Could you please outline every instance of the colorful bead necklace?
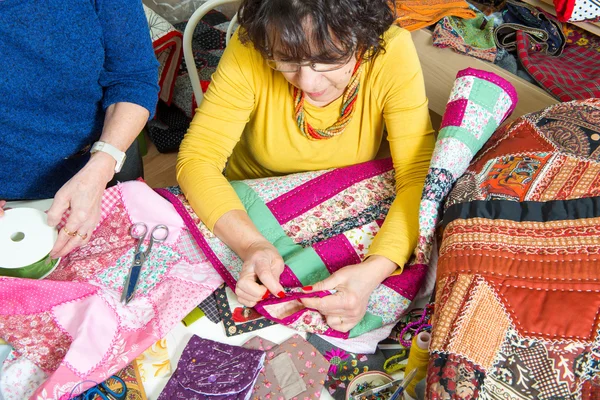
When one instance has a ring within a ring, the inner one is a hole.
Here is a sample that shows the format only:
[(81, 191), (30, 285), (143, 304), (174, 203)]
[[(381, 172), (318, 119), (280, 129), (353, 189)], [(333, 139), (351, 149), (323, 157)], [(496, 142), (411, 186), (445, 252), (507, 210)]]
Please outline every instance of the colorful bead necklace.
[(350, 81), (343, 94), (343, 102), (338, 120), (332, 125), (326, 129), (318, 129), (314, 128), (306, 121), (304, 109), (304, 102), (305, 96), (304, 92), (295, 87), (293, 92), (295, 105), (295, 118), (298, 126), (303, 135), (309, 139), (316, 140), (327, 139), (341, 134), (350, 122), (352, 118), (355, 109), (355, 105), (358, 94), (360, 83), (361, 62), (359, 58), (352, 75)]

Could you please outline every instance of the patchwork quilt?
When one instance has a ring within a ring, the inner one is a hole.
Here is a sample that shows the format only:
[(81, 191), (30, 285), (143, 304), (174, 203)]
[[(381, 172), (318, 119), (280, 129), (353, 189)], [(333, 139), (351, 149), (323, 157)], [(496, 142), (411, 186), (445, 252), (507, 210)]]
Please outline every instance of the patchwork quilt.
[[(278, 250), (287, 264), (280, 280), (288, 294), (285, 299), (269, 298), (258, 303), (255, 309), (267, 318), (299, 330), (339, 337), (353, 337), (397, 320), (416, 295), (426, 274), (426, 265), (414, 265), (405, 267), (402, 273), (389, 277), (372, 293), (366, 315), (360, 323), (349, 332), (343, 333), (330, 328), (321, 314), (314, 310), (304, 308), (299, 298), (317, 295), (326, 296), (330, 292), (303, 293), (301, 287), (313, 284), (324, 279), (337, 270), (347, 265), (358, 263), (364, 258), (387, 213), (395, 195), (394, 167), (390, 158), (337, 169), (302, 173), (279, 177), (232, 182), (232, 185), (258, 229)], [(178, 187), (156, 190), (173, 204), (206, 256), (228, 285), (234, 290), (242, 268), (242, 260), (228, 247), (209, 231), (197, 216)]]
[[(67, 399), (106, 379), (129, 364), (147, 348), (167, 334), (187, 313), (208, 296), (223, 282), (196, 244), (182, 220), (169, 203), (142, 182), (135, 181), (120, 184), (105, 191), (102, 203), (102, 218), (90, 242), (61, 260), (57, 268), (44, 281), (15, 278), (0, 278), (0, 336), (14, 348), (0, 367), (0, 397), (5, 400), (42, 399)], [(129, 228), (133, 222), (145, 222), (150, 229), (160, 223), (169, 227), (169, 238), (159, 245), (155, 245), (142, 270), (134, 297), (128, 305), (121, 304), (120, 299), (126, 275), (132, 262), (135, 243), (129, 233)]]
[(439, 253), (436, 300), (426, 396), (430, 399), (598, 399), (600, 391), (600, 98), (559, 104), (523, 117), (496, 131), (456, 184), (445, 204), (442, 240)]

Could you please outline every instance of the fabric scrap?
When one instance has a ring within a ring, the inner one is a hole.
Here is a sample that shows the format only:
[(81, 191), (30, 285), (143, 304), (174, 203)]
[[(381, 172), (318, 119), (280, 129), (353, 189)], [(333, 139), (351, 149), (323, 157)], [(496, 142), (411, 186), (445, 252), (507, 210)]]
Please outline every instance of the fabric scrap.
[(136, 364), (143, 382), (156, 378), (166, 377), (170, 376), (172, 372), (170, 359), (166, 339), (164, 338), (155, 343), (149, 348), (136, 358)]
[(203, 311), (200, 308), (196, 307), (185, 317), (182, 320), (182, 324), (183, 322), (184, 326), (189, 326), (201, 318), (205, 315)]
[[(266, 352), (265, 365), (255, 386), (252, 396), (252, 400), (275, 399), (280, 395), (279, 387), (284, 387), (288, 377), (279, 374), (285, 369), (291, 370), (272, 362), (280, 357), (288, 359), (296, 372), (290, 376), (296, 389), (286, 393), (286, 397), (301, 399), (319, 399), (326, 379), (329, 363), (311, 344), (298, 335), (294, 335), (280, 345), (275, 344), (257, 336), (244, 343), (244, 347), (262, 350)], [(299, 377), (300, 383), (294, 378)], [(293, 391), (298, 394), (292, 395)], [(299, 391), (301, 387), (305, 388)]]
[(446, 16), (454, 16), (466, 19), (475, 18), (476, 15), (474, 11), (470, 9), (469, 5), (466, 1), (458, 0), (400, 0), (395, 2), (397, 16), (396, 23), (400, 26), (410, 31), (417, 30), (428, 26), (433, 25)]
[(322, 339), (346, 351), (354, 353), (367, 354), (374, 354), (377, 350), (378, 343), (388, 337), (394, 327), (394, 324), (388, 324), (379, 328), (361, 335), (354, 338), (343, 339), (321, 335), (317, 335)]
[(187, 344), (178, 363), (176, 370), (159, 396), (157, 400), (165, 400), (189, 398), (220, 400), (247, 399), (250, 395), (264, 363), (265, 357), (265, 352), (258, 350), (247, 349), (242, 347), (229, 345), (198, 337), (194, 335)]
[(280, 393), (284, 395), (285, 399), (289, 400), (303, 392), (307, 389), (296, 367), (288, 355), (282, 353), (270, 360), (270, 364), (278, 384), (278, 388), (281, 388)]
[(204, 313), (209, 320), (216, 324), (220, 322), (221, 320), (220, 312), (218, 311), (216, 299), (215, 295), (217, 294), (213, 293), (201, 302), (198, 306)]
[(494, 25), (487, 20), (486, 16), (482, 13), (478, 12), (476, 17), (468, 20), (455, 17), (444, 17), (436, 26), (433, 33), (433, 43), (435, 47), (445, 48), (450, 47), (455, 51), (460, 53), (487, 61), (494, 62), (497, 54), (497, 49), (494, 38)]
[(517, 32), (518, 57), (526, 71), (550, 94), (561, 101), (582, 100), (600, 97), (600, 38), (588, 32), (571, 25), (567, 31), (571, 38), (567, 43), (560, 58), (552, 57), (537, 50), (530, 37), (522, 32)]

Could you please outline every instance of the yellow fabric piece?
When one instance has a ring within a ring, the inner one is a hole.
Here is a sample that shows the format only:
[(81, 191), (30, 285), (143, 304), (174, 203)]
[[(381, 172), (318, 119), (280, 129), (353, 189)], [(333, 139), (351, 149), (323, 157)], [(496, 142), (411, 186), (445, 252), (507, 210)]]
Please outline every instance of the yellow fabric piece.
[(155, 343), (149, 348), (135, 359), (142, 383), (155, 378), (165, 377), (169, 377), (172, 373), (166, 339), (163, 338)]
[[(418, 230), (418, 209), (423, 184), (434, 145), (434, 138), (420, 63), (409, 32), (393, 25), (385, 34), (386, 50), (375, 59), (364, 64), (354, 117), (342, 135), (326, 140), (312, 141), (302, 135), (294, 120), (294, 106), (291, 86), (280, 73), (269, 68), (260, 54), (250, 45), (244, 46), (235, 34), (225, 51), (206, 94), (181, 145), (177, 166), (177, 178), (192, 207), (211, 231), (217, 220), (228, 211), (245, 209), (226, 179), (235, 180), (276, 176), (300, 172), (348, 166), (374, 159), (384, 137), (384, 123), (387, 128), (391, 154), (394, 162), (397, 194), (384, 224), (370, 248), (369, 255), (383, 255), (403, 267), (416, 245)], [(327, 128), (338, 119), (342, 98), (324, 107), (304, 103), (307, 120), (316, 128)], [(229, 157), (225, 177), (222, 173)]]
[(397, 24), (410, 31), (414, 31), (434, 24), (446, 16), (454, 16), (466, 19), (471, 19), (476, 17), (476, 13), (470, 9), (468, 3), (462, 0), (396, 0)]
[(195, 307), (187, 316), (183, 318), (182, 322), (186, 327), (189, 326), (201, 318), (205, 315), (203, 311), (199, 308)]

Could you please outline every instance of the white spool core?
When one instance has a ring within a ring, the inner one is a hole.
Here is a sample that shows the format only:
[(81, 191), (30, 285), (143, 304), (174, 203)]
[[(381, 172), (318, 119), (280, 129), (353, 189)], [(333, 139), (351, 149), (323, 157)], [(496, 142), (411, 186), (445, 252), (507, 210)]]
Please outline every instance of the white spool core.
[(15, 269), (30, 265), (35, 263), (48, 255), (57, 239), (58, 235), (56, 228), (47, 225), (47, 217), (44, 212), (36, 209), (28, 208), (16, 208), (5, 211), (4, 215), (0, 220), (0, 268)]

